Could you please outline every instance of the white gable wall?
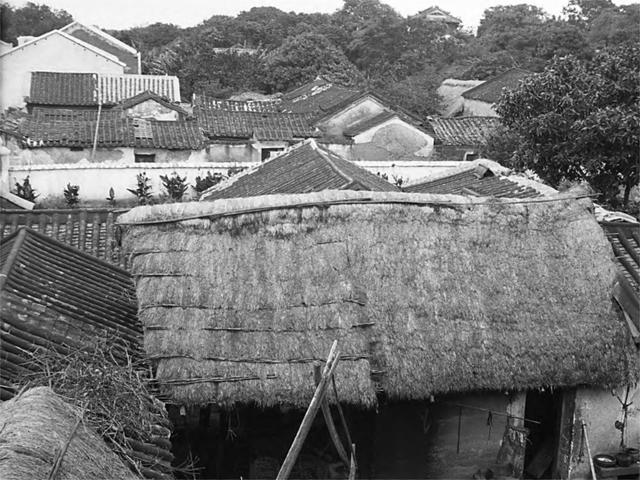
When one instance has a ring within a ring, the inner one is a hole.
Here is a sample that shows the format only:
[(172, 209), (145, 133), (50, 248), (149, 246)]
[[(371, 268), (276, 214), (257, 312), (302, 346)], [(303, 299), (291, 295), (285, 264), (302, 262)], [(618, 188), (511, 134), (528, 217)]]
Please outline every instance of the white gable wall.
[(322, 122), (322, 125), (327, 127), (328, 130), (339, 129), (341, 130), (354, 123), (371, 118), (387, 110), (381, 103), (371, 96), (365, 96), (354, 103), (341, 110)]
[(63, 34), (54, 33), (35, 40), (28, 45), (8, 51), (0, 57), (0, 107), (3, 112), (9, 107), (22, 108), (25, 104), (24, 99), (30, 92), (31, 72), (36, 71), (69, 72), (89, 72), (107, 74), (124, 74), (124, 65), (120, 62), (99, 54), (95, 51), (71, 40)]
[(371, 157), (372, 152), (364, 148), (357, 148), (361, 146), (369, 145), (385, 151), (387, 156), (396, 159), (412, 157), (429, 157), (433, 151), (434, 142), (434, 138), (426, 133), (397, 117), (394, 117), (360, 134), (353, 137), (355, 151), (362, 152), (363, 158), (354, 158), (354, 160), (371, 160), (376, 159)]

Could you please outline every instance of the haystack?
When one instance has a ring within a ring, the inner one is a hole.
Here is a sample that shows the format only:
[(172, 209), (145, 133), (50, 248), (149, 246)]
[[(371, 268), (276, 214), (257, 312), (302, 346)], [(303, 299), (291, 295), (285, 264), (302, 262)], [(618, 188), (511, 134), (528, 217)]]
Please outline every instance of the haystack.
[(124, 248), (129, 252), (140, 305), (139, 316), (145, 327), (145, 350), (157, 366), (157, 379), (174, 402), (189, 404), (215, 402), (225, 405), (237, 403), (307, 405), (313, 391), (313, 361), (323, 360), (333, 339), (339, 339), (343, 356), (336, 374), (341, 400), (369, 408), (382, 390), (392, 399), (423, 399), (435, 394), (481, 390), (514, 390), (585, 385), (609, 386), (624, 383), (637, 374), (638, 363), (628, 333), (612, 307), (611, 292), (616, 273), (607, 239), (589, 211), (590, 202), (561, 197), (519, 201), (387, 192), (326, 191), (312, 194), (222, 200), (206, 203), (139, 207), (122, 216)]
[(59, 480), (82, 480), (94, 478), (111, 478), (116, 479), (137, 478), (95, 432), (81, 421), (76, 428), (77, 423), (83, 412), (67, 403), (46, 386), (31, 389), (16, 397), (0, 404), (0, 478), (7, 480), (27, 480), (48, 478), (57, 460), (64, 451), (60, 465), (55, 478)]

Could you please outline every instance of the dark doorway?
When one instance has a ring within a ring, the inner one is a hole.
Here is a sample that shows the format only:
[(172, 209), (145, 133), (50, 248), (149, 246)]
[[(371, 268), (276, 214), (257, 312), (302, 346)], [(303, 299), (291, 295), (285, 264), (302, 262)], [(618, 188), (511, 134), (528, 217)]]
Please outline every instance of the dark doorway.
[(558, 450), (559, 432), (562, 407), (562, 391), (555, 391), (531, 391), (527, 393), (525, 412), (525, 417), (540, 423), (527, 422), (526, 427), (530, 430), (525, 454), (524, 479), (549, 479), (554, 478), (554, 467)]

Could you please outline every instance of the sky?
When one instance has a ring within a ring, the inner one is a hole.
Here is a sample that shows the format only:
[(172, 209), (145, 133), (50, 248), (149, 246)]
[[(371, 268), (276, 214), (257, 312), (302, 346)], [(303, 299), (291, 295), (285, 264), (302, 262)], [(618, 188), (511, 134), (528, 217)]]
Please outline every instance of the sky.
[[(256, 6), (274, 6), (284, 11), (332, 13), (343, 5), (342, 0), (202, 0), (113, 0), (105, 1), (83, 0), (31, 0), (35, 3), (45, 4), (55, 9), (65, 9), (78, 21), (106, 29), (125, 29), (138, 26), (145, 26), (156, 22), (171, 23), (184, 27), (193, 26), (215, 15), (228, 15), (232, 16)], [(529, 3), (542, 8), (551, 15), (559, 15), (569, 0), (447, 0), (438, 4), (436, 0), (381, 0), (404, 16), (412, 15), (432, 5), (439, 5), (444, 9), (462, 20), (465, 27), (476, 28), (485, 9), (498, 5)], [(23, 6), (27, 0), (8, 0), (12, 6)], [(615, 0), (617, 5), (634, 3), (639, 0)]]

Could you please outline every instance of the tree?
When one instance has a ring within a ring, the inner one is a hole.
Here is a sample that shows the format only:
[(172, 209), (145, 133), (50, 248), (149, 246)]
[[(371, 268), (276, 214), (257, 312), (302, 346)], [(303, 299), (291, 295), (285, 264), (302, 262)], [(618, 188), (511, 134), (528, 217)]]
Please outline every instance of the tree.
[(360, 80), (361, 77), (356, 67), (347, 59), (343, 53), (324, 36), (316, 33), (307, 33), (287, 38), (282, 45), (268, 54), (265, 60), (265, 88), (269, 91), (284, 91), (313, 79), (319, 75), (341, 84), (350, 85)]
[(574, 57), (557, 58), (540, 74), (532, 76), (522, 82), (519, 88), (503, 94), (497, 109), (507, 127), (521, 139), (514, 156), (515, 164), (521, 168), (530, 168), (555, 187), (565, 180), (580, 180), (589, 182), (604, 202), (615, 207), (620, 203), (617, 198), (620, 190), (624, 191), (622, 205), (627, 208), (631, 188), (639, 182), (640, 143), (640, 47), (628, 45), (601, 51), (591, 60), (581, 60)]
[(23, 8), (12, 8), (8, 3), (0, 3), (0, 37), (2, 41), (15, 43), (18, 36), (39, 36), (52, 30), (60, 28), (72, 22), (73, 18), (69, 13), (64, 10), (52, 10), (48, 5), (39, 5), (29, 1)]

